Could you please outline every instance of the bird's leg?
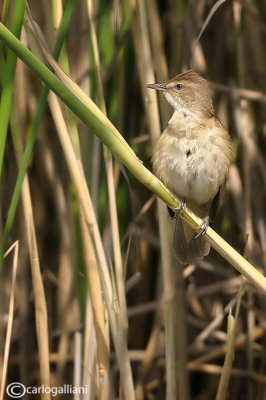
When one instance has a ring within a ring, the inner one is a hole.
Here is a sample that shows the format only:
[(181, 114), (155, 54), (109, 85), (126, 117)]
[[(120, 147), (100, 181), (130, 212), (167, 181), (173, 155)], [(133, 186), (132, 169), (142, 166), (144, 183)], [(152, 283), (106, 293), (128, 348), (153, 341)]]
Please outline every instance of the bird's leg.
[(186, 209), (186, 202), (184, 197), (180, 197), (180, 202), (178, 207), (174, 208), (167, 207), (171, 218), (176, 218), (182, 211)]
[(193, 239), (197, 239), (205, 235), (206, 232), (208, 228), (209, 224), (209, 219), (210, 221), (209, 215), (209, 211), (207, 207), (205, 207), (203, 216), (202, 221), (198, 227), (197, 226), (197, 230), (200, 231), (195, 235)]

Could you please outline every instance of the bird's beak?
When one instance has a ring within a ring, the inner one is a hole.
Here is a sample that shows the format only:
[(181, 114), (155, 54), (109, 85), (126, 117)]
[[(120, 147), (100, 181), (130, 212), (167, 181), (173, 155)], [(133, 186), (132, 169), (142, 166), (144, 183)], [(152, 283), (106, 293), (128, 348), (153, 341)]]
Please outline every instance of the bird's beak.
[(146, 87), (149, 88), (153, 89), (158, 90), (166, 91), (170, 89), (166, 87), (165, 84), (161, 83), (155, 83), (153, 84), (147, 84)]

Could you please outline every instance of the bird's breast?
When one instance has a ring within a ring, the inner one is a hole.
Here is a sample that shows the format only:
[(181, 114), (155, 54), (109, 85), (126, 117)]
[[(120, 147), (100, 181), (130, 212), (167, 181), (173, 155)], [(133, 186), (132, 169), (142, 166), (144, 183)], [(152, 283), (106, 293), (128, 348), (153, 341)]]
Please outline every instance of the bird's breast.
[(173, 129), (166, 129), (159, 138), (153, 150), (152, 161), (154, 172), (163, 183), (175, 194), (183, 197), (187, 200), (191, 200), (200, 205), (208, 203), (216, 194), (220, 186), (224, 183), (228, 170), (231, 154), (231, 149), (230, 140), (227, 133), (224, 128), (206, 129), (204, 135), (197, 130), (187, 132), (183, 130), (173, 134)]

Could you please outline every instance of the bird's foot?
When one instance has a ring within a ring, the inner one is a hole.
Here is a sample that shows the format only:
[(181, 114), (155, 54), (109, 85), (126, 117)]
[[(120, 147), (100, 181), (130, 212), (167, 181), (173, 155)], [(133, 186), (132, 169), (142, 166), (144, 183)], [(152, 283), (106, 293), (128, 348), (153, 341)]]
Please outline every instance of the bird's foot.
[(174, 208), (172, 208), (168, 207), (168, 209), (169, 213), (172, 218), (176, 218), (182, 211), (186, 210), (186, 203), (185, 198), (181, 197), (180, 198), (180, 202), (178, 207)]
[(195, 235), (193, 239), (197, 239), (205, 235), (206, 232), (208, 228), (209, 224), (209, 217), (208, 215), (203, 218), (201, 223), (200, 224), (197, 228), (197, 229), (199, 232)]

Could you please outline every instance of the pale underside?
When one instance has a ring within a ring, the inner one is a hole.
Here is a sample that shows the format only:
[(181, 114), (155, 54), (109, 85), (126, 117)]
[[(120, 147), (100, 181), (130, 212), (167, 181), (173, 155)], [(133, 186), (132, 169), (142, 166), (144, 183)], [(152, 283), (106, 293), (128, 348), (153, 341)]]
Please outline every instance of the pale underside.
[(213, 117), (204, 128), (204, 134), (202, 134), (202, 126), (193, 122), (186, 114), (176, 111), (170, 121), (168, 126), (158, 140), (153, 150), (152, 160), (154, 172), (162, 181), (175, 195), (184, 197), (187, 202), (191, 201), (198, 205), (204, 205), (211, 201), (225, 181), (231, 156), (231, 146), (229, 136), (221, 124)]

